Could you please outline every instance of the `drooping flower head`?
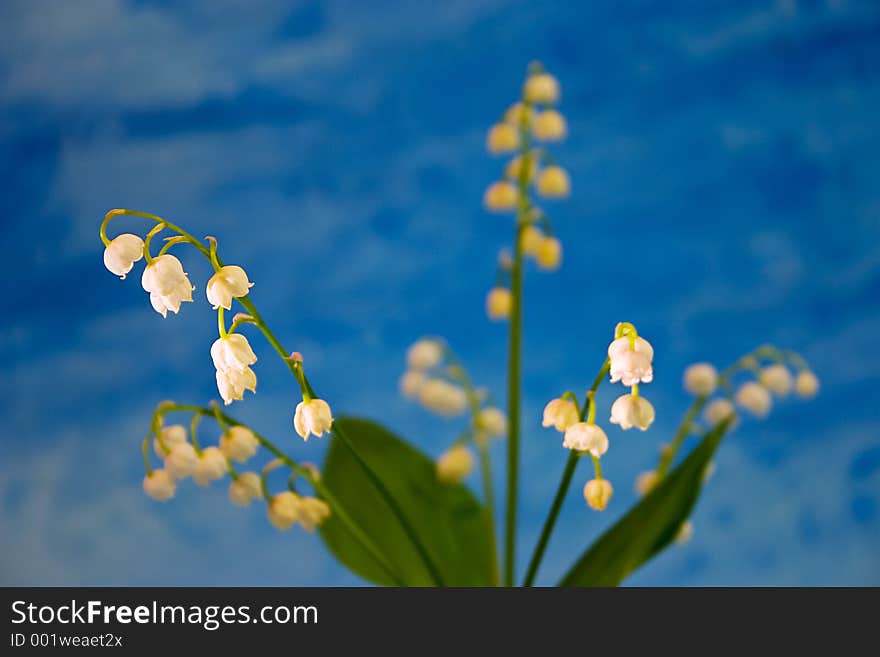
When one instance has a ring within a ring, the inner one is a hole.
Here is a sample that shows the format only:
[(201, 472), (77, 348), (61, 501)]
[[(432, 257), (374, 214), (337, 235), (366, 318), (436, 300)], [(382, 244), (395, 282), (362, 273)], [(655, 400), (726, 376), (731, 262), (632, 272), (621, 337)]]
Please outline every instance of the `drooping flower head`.
[(218, 447), (213, 446), (205, 448), (198, 456), (198, 459), (192, 475), (193, 480), (200, 486), (207, 487), (211, 481), (222, 478), (228, 472), (228, 464), (226, 458), (222, 452)]
[(185, 426), (178, 424), (165, 426), (160, 429), (159, 436), (153, 442), (153, 447), (156, 454), (160, 459), (165, 459), (171, 448), (176, 445), (187, 441), (187, 432)]
[(169, 452), (165, 455), (164, 460), (165, 469), (176, 478), (179, 479), (193, 475), (195, 471), (198, 460), (198, 455), (192, 444), (185, 442), (172, 445)]
[(420, 370), (409, 370), (402, 375), (399, 382), (399, 387), (402, 395), (408, 398), (413, 399), (417, 398), (422, 386), (426, 380), (426, 376), (424, 372)]
[(232, 481), (228, 492), (228, 496), (231, 502), (239, 506), (246, 507), (250, 505), (253, 500), (258, 499), (262, 497), (262, 485), (260, 476), (257, 473), (248, 471), (241, 473)]
[(519, 131), (517, 127), (511, 124), (505, 122), (494, 125), (489, 130), (486, 143), (488, 151), (493, 154), (498, 154), (511, 152), (517, 149), (519, 145)]
[(685, 390), (693, 395), (702, 396), (707, 396), (712, 394), (717, 387), (718, 381), (718, 373), (715, 367), (708, 363), (695, 363), (686, 368), (683, 378), (683, 382)]
[(588, 505), (593, 509), (599, 511), (604, 511), (613, 494), (613, 488), (609, 481), (604, 479), (593, 479), (587, 482), (583, 491), (584, 497)]
[(245, 389), (256, 393), (257, 378), (253, 370), (249, 367), (245, 367), (242, 371), (230, 370), (217, 370), (216, 375), (216, 381), (219, 392), (224, 401), (224, 405), (229, 405), (235, 400), (242, 400)]
[(311, 435), (318, 437), (331, 430), (333, 421), (331, 409), (328, 403), (321, 399), (313, 398), (299, 402), (296, 408), (293, 423), (296, 431), (306, 442)]
[(243, 463), (256, 454), (259, 442), (252, 430), (247, 427), (240, 425), (236, 425), (229, 428), (220, 438), (220, 449), (227, 459)]
[(144, 242), (142, 238), (133, 234), (122, 234), (113, 239), (105, 248), (103, 256), (104, 263), (107, 269), (122, 279), (130, 272), (136, 262), (143, 258)]
[(556, 398), (547, 403), (543, 412), (542, 426), (547, 427), (553, 426), (557, 431), (564, 432), (571, 426), (575, 424), (579, 421), (579, 417), (578, 410), (575, 403), (568, 399), (560, 398)]
[(192, 302), (192, 293), (194, 289), (179, 260), (171, 254), (164, 254), (155, 258), (146, 266), (142, 276), (142, 286), (150, 295), (150, 300), (153, 308), (165, 318), (169, 310), (177, 314), (182, 302)]
[(550, 142), (555, 141), (559, 141), (565, 138), (567, 133), (567, 125), (565, 119), (562, 114), (552, 108), (539, 113), (535, 119), (533, 127), (533, 133), (536, 139)]
[(227, 310), (231, 308), (232, 299), (246, 296), (249, 290), (254, 284), (250, 282), (244, 269), (235, 265), (227, 265), (220, 268), (209, 280), (206, 287), (207, 299), (214, 309), (221, 307)]
[(467, 396), (461, 387), (442, 379), (429, 379), (424, 382), (419, 391), (419, 402), (427, 409), (442, 416), (453, 417), (460, 415), (466, 410)]
[(558, 80), (553, 76), (547, 73), (535, 73), (528, 76), (523, 91), (525, 99), (532, 103), (544, 105), (550, 105), (554, 104), (558, 101), (560, 94), (560, 86)]
[(272, 496), (267, 506), (267, 513), (271, 524), (278, 529), (283, 530), (289, 529), (299, 519), (301, 510), (301, 504), (300, 499), (297, 495), (290, 491), (284, 491)]
[(257, 357), (245, 336), (239, 333), (231, 333), (219, 338), (212, 345), (210, 352), (215, 368), (219, 371), (242, 371), (257, 362)]
[(509, 318), (511, 313), (513, 300), (511, 292), (507, 287), (496, 287), (490, 290), (486, 300), (486, 308), (488, 317), (492, 320), (499, 321)]
[(715, 426), (735, 414), (735, 408), (733, 403), (727, 399), (721, 398), (716, 399), (709, 403), (704, 412), (704, 417), (707, 423), (711, 426)]
[(811, 370), (802, 370), (797, 375), (795, 381), (795, 390), (798, 396), (802, 398), (812, 398), (818, 393), (820, 385), (818, 378)]
[(423, 370), (430, 369), (438, 365), (441, 361), (443, 357), (443, 346), (438, 340), (429, 338), (422, 338), (411, 345), (407, 352), (407, 363), (409, 368), (415, 370)]
[(330, 514), (330, 508), (324, 501), (314, 497), (300, 497), (300, 503), (298, 521), (305, 530), (312, 533)]
[(166, 469), (156, 469), (144, 477), (143, 484), (143, 491), (150, 497), (158, 501), (166, 501), (170, 499), (174, 496), (176, 489), (176, 485), (175, 478)]
[(761, 370), (759, 379), (762, 386), (763, 386), (778, 396), (783, 397), (789, 394), (793, 386), (793, 382), (791, 374), (788, 368), (784, 365), (780, 363), (775, 363)]
[(540, 172), (536, 183), (536, 187), (538, 194), (546, 198), (563, 198), (569, 195), (571, 186), (570, 179), (567, 172), (561, 167), (552, 165), (545, 168)]
[(610, 423), (619, 425), (625, 431), (635, 426), (644, 432), (655, 420), (655, 411), (651, 403), (643, 397), (630, 394), (626, 394), (617, 398), (613, 404), (611, 410)]
[(486, 407), (480, 411), (476, 419), (476, 424), (479, 430), (489, 437), (496, 437), (504, 435), (507, 430), (507, 415), (501, 409), (494, 407)]
[(599, 426), (585, 422), (578, 422), (566, 428), (564, 436), (563, 447), (581, 452), (588, 452), (598, 458), (607, 452), (609, 444), (607, 436), (603, 430)]
[(640, 382), (648, 383), (653, 380), (652, 362), (653, 358), (653, 349), (649, 342), (641, 337), (628, 334), (616, 338), (610, 345), (608, 349), (608, 356), (610, 360), (610, 379), (612, 383), (620, 381), (626, 386), (631, 386)]
[(758, 418), (763, 418), (767, 416), (770, 410), (772, 402), (770, 393), (765, 387), (758, 383), (751, 381), (743, 384), (738, 390), (736, 394), (736, 402), (742, 407)]
[(474, 459), (470, 450), (463, 445), (455, 445), (446, 452), (437, 460), (436, 467), (436, 471), (438, 480), (444, 483), (451, 484), (461, 483), (473, 469), (474, 465)]

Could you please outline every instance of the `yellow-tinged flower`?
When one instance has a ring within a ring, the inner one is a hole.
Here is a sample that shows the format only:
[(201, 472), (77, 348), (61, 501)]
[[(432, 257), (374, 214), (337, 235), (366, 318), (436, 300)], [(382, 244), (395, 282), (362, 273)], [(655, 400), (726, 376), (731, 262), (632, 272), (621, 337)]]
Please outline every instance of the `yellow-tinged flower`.
[(437, 479), (444, 483), (451, 484), (459, 483), (473, 470), (474, 464), (474, 459), (472, 454), (468, 448), (463, 445), (455, 445), (442, 455), (438, 460), (436, 464)]
[(254, 284), (250, 282), (244, 269), (235, 265), (228, 265), (220, 268), (209, 280), (206, 287), (207, 298), (214, 308), (222, 307), (228, 311), (231, 307), (232, 299), (246, 296), (249, 290)]
[(742, 407), (758, 418), (763, 418), (767, 416), (770, 410), (772, 402), (770, 392), (763, 386), (756, 382), (746, 382), (738, 390), (736, 394), (736, 402)]
[(594, 479), (587, 482), (583, 490), (584, 497), (588, 505), (593, 509), (599, 511), (604, 511), (613, 494), (613, 488), (609, 481), (605, 479)]
[(308, 400), (304, 400), (297, 405), (293, 422), (296, 431), (306, 442), (311, 434), (320, 437), (331, 430), (333, 420), (330, 407), (327, 402), (321, 399), (315, 398)]
[(659, 478), (657, 472), (653, 470), (641, 472), (638, 476), (635, 483), (636, 492), (641, 496), (645, 496), (654, 489), (659, 481)]
[(424, 382), (419, 391), (419, 401), (426, 409), (442, 416), (451, 417), (458, 416), (466, 410), (467, 402), (466, 394), (460, 387), (442, 379), (429, 379)]
[(564, 139), (567, 134), (567, 127), (566, 120), (560, 112), (552, 109), (548, 109), (538, 114), (534, 121), (533, 129), (533, 133), (536, 138), (543, 141), (558, 141)]
[(547, 105), (555, 104), (558, 100), (560, 95), (560, 85), (555, 77), (547, 73), (531, 74), (527, 79), (524, 86), (524, 95), (527, 101), (538, 104)]
[(679, 528), (674, 538), (674, 541), (679, 544), (687, 543), (692, 537), (694, 529), (693, 524), (690, 520), (685, 520)]
[(525, 127), (530, 127), (532, 121), (534, 117), (534, 113), (532, 109), (526, 107), (522, 102), (518, 102), (511, 105), (506, 111), (504, 117), (504, 122), (516, 126), (522, 126), (525, 121)]
[(136, 262), (143, 258), (144, 242), (139, 236), (132, 234), (122, 234), (113, 239), (106, 247), (103, 256), (104, 263), (107, 269), (122, 279), (130, 272)]
[(766, 388), (778, 396), (782, 397), (788, 395), (793, 385), (792, 375), (786, 366), (780, 363), (776, 363), (764, 368), (760, 373), (760, 383)]
[(278, 529), (283, 530), (289, 529), (300, 518), (301, 504), (299, 497), (291, 491), (284, 491), (272, 496), (267, 506), (267, 513), (271, 524)]
[(796, 375), (795, 384), (795, 389), (798, 396), (804, 398), (812, 398), (818, 393), (820, 385), (818, 378), (812, 371), (807, 370), (803, 370)]
[(400, 391), (405, 397), (413, 399), (417, 397), (426, 379), (425, 373), (420, 370), (409, 370), (402, 375), (399, 384)]
[(314, 497), (300, 497), (300, 506), (298, 520), (304, 529), (309, 532), (313, 532), (317, 526), (321, 524), (326, 518), (330, 516), (330, 508), (324, 501)]
[(509, 318), (513, 304), (512, 294), (509, 289), (502, 287), (496, 287), (489, 291), (486, 302), (487, 315), (492, 320), (503, 320)]
[(541, 243), (544, 238), (544, 234), (538, 227), (533, 224), (527, 224), (522, 230), (520, 234), (520, 247), (523, 254), (535, 257), (537, 256)]
[(702, 396), (707, 396), (712, 394), (717, 387), (718, 381), (718, 373), (715, 367), (709, 363), (695, 363), (686, 368), (683, 378), (683, 382), (685, 390), (693, 395)]
[(242, 472), (237, 478), (232, 481), (228, 492), (228, 496), (231, 502), (239, 506), (246, 507), (254, 500), (262, 497), (262, 486), (260, 476), (254, 472)]
[(198, 460), (198, 455), (191, 443), (183, 442), (170, 446), (170, 451), (164, 456), (164, 465), (166, 470), (177, 479), (181, 479), (189, 476), (194, 473)]
[(507, 181), (497, 181), (489, 186), (486, 191), (484, 197), (484, 204), (487, 209), (494, 212), (506, 212), (516, 209), (519, 194), (516, 187), (511, 183)]
[(549, 198), (563, 198), (568, 196), (570, 192), (570, 180), (566, 171), (561, 167), (555, 165), (551, 165), (543, 169), (538, 177), (536, 187), (539, 194), (544, 197)]
[(439, 364), (443, 356), (443, 346), (438, 340), (427, 338), (421, 338), (411, 345), (407, 352), (407, 361), (408, 367), (414, 370), (423, 370), (432, 368)]
[(166, 501), (170, 499), (174, 496), (176, 489), (176, 483), (174, 477), (167, 471), (163, 469), (156, 469), (144, 477), (143, 484), (143, 491), (150, 497), (158, 501)]
[(476, 421), (478, 429), (490, 437), (496, 437), (504, 435), (507, 430), (507, 415), (502, 411), (495, 407), (487, 407), (482, 409), (477, 417)]
[(540, 269), (551, 271), (558, 269), (561, 263), (562, 257), (562, 247), (561, 243), (556, 237), (546, 236), (539, 241), (535, 256), (536, 261)]
[(543, 412), (542, 427), (548, 427), (553, 426), (557, 431), (564, 432), (571, 426), (575, 424), (579, 421), (578, 411), (575, 403), (569, 399), (557, 398), (547, 403)]
[(229, 428), (221, 437), (219, 442), (221, 450), (226, 457), (231, 460), (243, 463), (256, 454), (259, 444), (258, 440), (252, 430), (247, 427), (240, 425), (236, 425)]
[[(519, 181), (522, 169), (524, 158), (518, 155), (512, 158), (507, 164), (505, 168), (505, 177), (512, 181)], [(529, 182), (533, 179), (537, 168), (537, 162), (534, 155), (530, 155), (525, 158), (527, 164), (526, 181)]]
[(492, 126), (489, 131), (486, 142), (487, 150), (493, 154), (498, 154), (511, 152), (517, 149), (519, 145), (519, 131), (517, 127), (509, 123), (499, 123)]

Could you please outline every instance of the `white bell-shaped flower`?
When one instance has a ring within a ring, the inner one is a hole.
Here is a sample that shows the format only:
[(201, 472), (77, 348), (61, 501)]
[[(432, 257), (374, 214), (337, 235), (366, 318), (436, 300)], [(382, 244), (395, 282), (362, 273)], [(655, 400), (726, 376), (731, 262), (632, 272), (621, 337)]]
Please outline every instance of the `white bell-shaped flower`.
[(611, 410), (610, 423), (619, 425), (625, 431), (635, 426), (644, 432), (653, 422), (655, 418), (655, 411), (651, 403), (643, 397), (626, 394), (617, 398), (613, 404)]
[(278, 529), (283, 530), (289, 529), (300, 518), (301, 505), (300, 498), (292, 492), (288, 491), (284, 491), (272, 496), (267, 506), (267, 513), (271, 524)]
[(144, 477), (143, 484), (143, 491), (150, 497), (159, 501), (166, 501), (170, 499), (174, 496), (176, 489), (176, 483), (173, 475), (164, 469), (156, 469)]
[(254, 472), (244, 472), (239, 474), (237, 478), (232, 481), (229, 488), (228, 495), (231, 502), (239, 506), (246, 507), (254, 500), (262, 497), (262, 484), (260, 476)]
[(174, 477), (180, 479), (190, 476), (194, 473), (198, 460), (198, 456), (192, 444), (185, 442), (170, 446), (170, 452), (164, 458), (165, 469), (169, 471)]
[(441, 379), (428, 379), (421, 387), (419, 394), (419, 401), (426, 409), (445, 417), (452, 417), (460, 415), (466, 410), (467, 398), (465, 393), (460, 387)]
[(465, 479), (474, 468), (474, 459), (473, 455), (469, 449), (463, 445), (459, 444), (452, 447), (446, 452), (438, 458), (436, 465), (436, 472), (438, 480), (444, 483), (451, 484), (459, 483)]
[(715, 367), (708, 363), (695, 363), (686, 368), (683, 378), (683, 382), (685, 390), (690, 393), (697, 396), (707, 396), (712, 394), (716, 390), (718, 382), (718, 373)]
[(772, 402), (770, 393), (765, 387), (758, 383), (754, 382), (747, 382), (740, 387), (736, 394), (736, 402), (742, 407), (758, 418), (763, 418), (767, 416), (770, 410)]
[(424, 372), (419, 370), (409, 370), (403, 374), (398, 385), (403, 396), (412, 399), (417, 397), (422, 386), (426, 379)]
[(241, 371), (229, 370), (217, 370), (216, 375), (216, 380), (219, 392), (224, 401), (224, 405), (229, 405), (235, 400), (242, 400), (245, 389), (256, 392), (257, 378), (250, 366)]
[(160, 459), (165, 459), (171, 448), (176, 445), (187, 442), (187, 432), (185, 426), (178, 424), (161, 427), (160, 433), (161, 441), (158, 438), (153, 440), (153, 447), (156, 454)]
[(331, 430), (333, 420), (330, 406), (323, 399), (316, 399), (304, 400), (296, 406), (293, 422), (296, 431), (306, 442), (311, 434), (320, 437)]
[(251, 365), (257, 362), (257, 358), (246, 337), (239, 333), (231, 333), (219, 338), (212, 344), (210, 352), (215, 368), (219, 371), (242, 371)]
[(122, 234), (113, 239), (106, 247), (103, 256), (104, 264), (109, 271), (124, 280), (136, 262), (143, 258), (144, 242), (142, 238), (133, 234)]
[(605, 479), (594, 479), (587, 482), (583, 490), (583, 494), (586, 501), (590, 508), (599, 511), (604, 511), (613, 494), (613, 488), (609, 481)]
[(422, 338), (409, 347), (407, 354), (407, 363), (409, 368), (413, 370), (426, 370), (434, 367), (441, 362), (443, 355), (443, 346), (438, 340), (427, 338)]
[(791, 373), (787, 367), (779, 362), (768, 366), (760, 371), (760, 384), (778, 396), (783, 397), (789, 394), (793, 386), (793, 379)]
[(636, 337), (632, 347), (629, 336), (623, 336), (613, 341), (608, 348), (608, 354), (610, 361), (610, 379), (612, 383), (620, 381), (627, 387), (640, 382), (647, 383), (653, 381), (653, 371), (652, 367), (653, 349), (648, 341), (640, 337)]
[(575, 403), (569, 399), (557, 398), (550, 401), (544, 408), (543, 415), (542, 426), (547, 427), (553, 426), (558, 431), (563, 432), (571, 426), (575, 424), (579, 421), (579, 414)]
[(259, 442), (252, 430), (247, 427), (240, 425), (236, 425), (229, 428), (220, 438), (219, 445), (222, 452), (228, 459), (243, 463), (256, 454)]
[(507, 415), (502, 411), (495, 407), (486, 407), (480, 411), (477, 417), (476, 422), (478, 430), (490, 437), (498, 437), (504, 435), (507, 430)]
[(724, 398), (720, 398), (709, 403), (704, 412), (704, 418), (710, 426), (714, 426), (735, 414), (735, 408), (733, 403), (729, 400)]
[(818, 393), (820, 385), (818, 378), (811, 370), (803, 370), (797, 374), (795, 381), (795, 389), (798, 396), (802, 398), (812, 398)]
[(598, 458), (607, 452), (609, 444), (607, 436), (603, 430), (599, 426), (585, 422), (579, 422), (568, 427), (565, 432), (564, 436), (563, 447), (581, 452), (588, 452)]
[(228, 311), (231, 307), (232, 299), (246, 296), (249, 290), (254, 284), (250, 282), (244, 269), (235, 265), (227, 265), (220, 268), (209, 280), (206, 287), (207, 298), (214, 308), (222, 307)]
[(305, 530), (312, 533), (330, 514), (330, 508), (324, 501), (314, 497), (300, 497), (300, 503), (298, 521)]
[(174, 255), (165, 254), (155, 258), (152, 262), (147, 265), (142, 276), (142, 286), (144, 290), (150, 293), (150, 300), (153, 308), (165, 318), (168, 310), (177, 313), (182, 302), (191, 302), (194, 288), (183, 269), (181, 262)]
[(228, 472), (228, 464), (226, 458), (218, 447), (211, 446), (204, 449), (198, 456), (198, 460), (192, 475), (194, 481), (200, 486), (207, 487), (211, 481), (222, 478)]

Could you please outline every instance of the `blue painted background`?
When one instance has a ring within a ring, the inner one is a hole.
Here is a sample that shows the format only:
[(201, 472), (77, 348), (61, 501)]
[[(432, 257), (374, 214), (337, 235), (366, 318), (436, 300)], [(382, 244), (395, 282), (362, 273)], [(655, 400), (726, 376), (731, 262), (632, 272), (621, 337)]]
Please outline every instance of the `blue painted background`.
[[(216, 320), (202, 293), (208, 269), (194, 253), (183, 256), (198, 289), (195, 302), (165, 321), (152, 311), (135, 275), (122, 283), (103, 268), (97, 228), (104, 211), (119, 206), (149, 210), (219, 240), (226, 261), (244, 264), (256, 285), (252, 295), (288, 347), (303, 351), (313, 384), (341, 411), (379, 418), (436, 456), (453, 440), (461, 424), (432, 419), (395, 391), (406, 345), (424, 333), (445, 335), (479, 381), (503, 398), (506, 326), (488, 323), (482, 309), (498, 249), (510, 241), (511, 219), (481, 210), (482, 191), (502, 167), (483, 153), (485, 130), (517, 93), (528, 61), (538, 58), (561, 79), (571, 138), (554, 153), (573, 175), (572, 199), (547, 206), (565, 246), (565, 266), (555, 275), (527, 270), (521, 569), (534, 541), (565, 459), (558, 434), (538, 426), (544, 401), (569, 387), (581, 391), (590, 383), (617, 320), (633, 320), (656, 347), (656, 382), (642, 389), (659, 411), (649, 433), (609, 430), (612, 446), (603, 463), (618, 492), (608, 512), (595, 515), (573, 489), (539, 581), (552, 584), (585, 544), (633, 502), (632, 481), (674, 429), (689, 400), (679, 386), (683, 366), (704, 358), (723, 365), (766, 340), (802, 351), (820, 374), (824, 389), (814, 402), (783, 401), (766, 422), (745, 421), (717, 456), (718, 470), (697, 508), (693, 541), (669, 551), (630, 580), (637, 584), (880, 584), (880, 182), (880, 6), (875, 2), (556, 2), (330, 3), (250, 1), (36, 3), (10, 0), (0, 4), (0, 161), (4, 310), (0, 330), (0, 584), (358, 584), (326, 554), (316, 536), (273, 531), (258, 506), (243, 511), (228, 504), (224, 484), (206, 491), (186, 482), (173, 502), (162, 506), (142, 496), (139, 446), (151, 408), (163, 398), (202, 403), (216, 396), (209, 352)], [(259, 393), (232, 410), (303, 459), (320, 460), (325, 444), (296, 438), (289, 423), (296, 397), (285, 368), (260, 344)]]

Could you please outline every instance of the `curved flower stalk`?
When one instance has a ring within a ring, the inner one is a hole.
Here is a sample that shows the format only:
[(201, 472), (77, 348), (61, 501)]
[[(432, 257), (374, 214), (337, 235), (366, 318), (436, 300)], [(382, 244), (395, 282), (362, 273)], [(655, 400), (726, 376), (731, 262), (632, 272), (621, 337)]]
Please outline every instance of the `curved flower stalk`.
[(490, 541), (492, 571), (497, 585), (497, 559), (494, 488), (489, 450), (489, 440), (505, 435), (509, 420), (505, 412), (493, 405), (486, 391), (475, 387), (470, 376), (457, 356), (444, 340), (434, 337), (425, 337), (416, 341), (407, 351), (407, 370), (400, 379), (400, 391), (406, 397), (417, 401), (428, 411), (446, 417), (458, 417), (468, 412), (468, 425), (449, 449), (437, 459), (436, 473), (439, 480), (445, 483), (461, 483), (472, 471), (475, 463), (470, 447), (475, 445), (479, 453), (479, 460)]
[[(151, 220), (156, 224), (143, 239), (142, 256), (146, 263), (142, 281), (154, 309), (166, 318), (168, 309), (177, 314), (183, 301), (192, 301), (193, 287), (179, 260), (168, 252), (170, 248), (182, 244), (191, 245), (209, 261), (215, 272), (206, 285), (206, 296), (217, 312), (218, 338), (211, 348), (219, 392), (226, 405), (242, 399), (245, 390), (256, 391), (257, 377), (251, 366), (257, 362), (257, 357), (246, 338), (236, 331), (244, 325), (255, 325), (289, 368), (298, 385), (301, 399), (292, 418), (295, 430), (306, 441), (310, 435), (320, 436), (332, 428), (333, 419), (329, 404), (317, 396), (305, 374), (302, 355), (286, 351), (265, 322), (248, 294), (253, 285), (242, 267), (225, 265), (219, 255), (217, 240), (209, 235), (203, 242), (175, 224), (150, 213), (125, 209), (115, 209), (108, 212), (100, 226), (99, 235), (105, 247), (104, 262), (112, 273), (124, 277), (140, 259), (135, 251), (139, 238), (130, 234), (123, 240), (107, 238), (107, 228), (111, 221), (122, 216), (135, 216)], [(235, 469), (218, 446), (200, 451), (194, 435), (191, 447), (196, 456), (194, 461), (188, 447), (167, 447), (161, 437), (161, 425), (154, 419), (151, 429), (163, 452), (167, 450), (172, 466), (160, 468), (162, 474), (153, 474), (146, 449), (151, 437), (146, 438), (144, 455), (146, 471), (144, 490), (157, 499), (170, 499), (177, 488), (168, 484), (168, 476), (191, 476), (203, 486)], [(343, 431), (334, 430), (336, 437), (340, 439), (387, 503), (436, 584), (442, 584), (442, 578), (430, 555), (399, 504)], [(307, 503), (304, 511), (309, 525), (317, 524), (326, 514), (316, 512), (315, 504)], [(151, 241), (164, 230), (174, 233), (153, 257)], [(245, 312), (236, 314), (227, 329), (224, 312), (231, 309), (233, 300), (239, 303)], [(249, 489), (242, 484), (229, 494), (242, 502), (247, 497)], [(282, 507), (286, 514), (275, 518), (290, 518), (290, 496), (284, 495)]]
[(555, 270), (561, 265), (562, 243), (554, 236), (552, 223), (547, 215), (534, 204), (533, 193), (548, 200), (566, 198), (570, 192), (570, 180), (566, 171), (555, 162), (546, 145), (564, 139), (568, 133), (565, 118), (556, 108), (560, 98), (560, 83), (536, 61), (529, 68), (520, 100), (510, 106), (499, 121), (489, 129), (486, 148), (493, 154), (514, 154), (504, 168), (502, 178), (489, 186), (484, 196), (484, 206), (491, 212), (516, 213), (512, 258), (500, 258), (496, 284), (487, 295), (486, 308), (488, 317), (495, 321), (509, 320), (508, 383), (508, 439), (504, 579), (505, 585), (512, 585), (514, 580), (515, 544), (517, 512), (520, 426), (520, 362), (523, 297), (523, 260), (531, 256), (542, 270)]

